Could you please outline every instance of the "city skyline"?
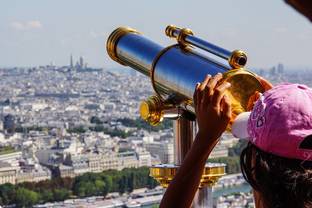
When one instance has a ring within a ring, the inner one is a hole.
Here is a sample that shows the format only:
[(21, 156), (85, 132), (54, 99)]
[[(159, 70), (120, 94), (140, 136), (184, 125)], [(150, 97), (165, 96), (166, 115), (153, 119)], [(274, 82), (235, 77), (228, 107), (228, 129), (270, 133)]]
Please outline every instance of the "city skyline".
[[(137, 179), (132, 177), (134, 173), (138, 178), (145, 177), (145, 182), (135, 188), (151, 188), (151, 184), (157, 185), (155, 181), (150, 181), (147, 167), (160, 164), (174, 164), (174, 138), (173, 125), (170, 120), (164, 120), (160, 126), (152, 127), (139, 117), (139, 101), (144, 100), (152, 94), (153, 90), (148, 78), (138, 73), (129, 74), (121, 73), (114, 73), (89, 67), (85, 68), (83, 56), (78, 59), (78, 63), (74, 66), (74, 58), (69, 55), (67, 66), (60, 67), (48, 65), (39, 67), (23, 68), (0, 69), (1, 88), (0, 95), (0, 187), (0, 204), (5, 205), (17, 203), (22, 204), (30, 203), (33, 205), (47, 203), (66, 207), (68, 200), (77, 200), (77, 204), (89, 207), (94, 203), (85, 197), (99, 197), (96, 201), (101, 204), (110, 202), (106, 194), (120, 192), (133, 192)], [(238, 189), (248, 193), (251, 188), (245, 182), (242, 175), (238, 173), (239, 169), (239, 160), (238, 153), (243, 146), (239, 143), (239, 139), (233, 137), (231, 133), (224, 133), (220, 141), (213, 150), (209, 157), (211, 162), (218, 162), (220, 157), (229, 168), (225, 171), (229, 174), (214, 186), (221, 194), (214, 193), (218, 204), (240, 203), (242, 205), (253, 204), (252, 193), (236, 195)], [(301, 83), (311, 86), (312, 70), (301, 73), (284, 71), (284, 65), (280, 64), (269, 70), (260, 70), (258, 74), (269, 80), (274, 84), (282, 82)], [(146, 202), (159, 203), (165, 189), (149, 190), (157, 195), (157, 200), (149, 198), (150, 194), (143, 195), (136, 203), (142, 205)], [(60, 185), (46, 187), (44, 192), (38, 191), (38, 187), (42, 188), (57, 181), (63, 184), (60, 180), (66, 180), (68, 185)], [(111, 177), (112, 183), (106, 183), (104, 179), (92, 181), (88, 179), (91, 174), (95, 180), (100, 176)], [(125, 206), (133, 204), (133, 199), (119, 202)], [(31, 202), (27, 202), (27, 192), (35, 196)], [(10, 190), (17, 190), (10, 198), (6, 197)], [(33, 184), (34, 189), (24, 186), (25, 182)], [(125, 195), (117, 195), (115, 199), (120, 201)], [(116, 174), (124, 176), (113, 179)], [(127, 193), (126, 197), (131, 197), (133, 193)], [(63, 193), (61, 199), (56, 193)], [(25, 200), (17, 200), (22, 195)], [(231, 193), (229, 197), (220, 195), (229, 195), (229, 189)], [(88, 180), (82, 183), (81, 178)], [(117, 187), (113, 184), (124, 184)], [(144, 175), (137, 175), (137, 171)], [(91, 186), (97, 188), (91, 190)], [(124, 180), (125, 175), (128, 179)]]
[[(229, 49), (244, 49), (248, 54), (249, 62), (248, 67), (262, 67), (267, 68), (280, 63), (291, 67), (296, 66), (303, 67), (312, 66), (309, 57), (310, 45), (305, 43), (312, 42), (312, 26), (307, 19), (302, 16), (282, 1), (263, 1), (259, 2), (243, 0), (239, 1), (221, 1), (217, 2), (207, 1), (201, 1), (191, 4), (185, 1), (155, 2), (147, 2), (142, 0), (118, 2), (110, 2), (97, 0), (90, 2), (79, 0), (38, 2), (31, 0), (26, 2), (12, 1), (2, 1), (3, 10), (0, 15), (0, 31), (2, 35), (0, 42), (1, 49), (0, 54), (0, 67), (31, 66), (45, 65), (52, 62), (59, 66), (68, 64), (68, 55), (82, 56), (89, 61), (90, 66), (113, 68), (119, 66), (108, 58), (105, 47), (105, 43), (108, 36), (116, 27), (126, 25), (133, 27), (160, 44), (165, 45), (172, 43), (163, 33), (165, 26), (169, 24), (175, 24), (179, 26), (191, 28), (197, 36)], [(291, 51), (300, 51), (295, 53)]]

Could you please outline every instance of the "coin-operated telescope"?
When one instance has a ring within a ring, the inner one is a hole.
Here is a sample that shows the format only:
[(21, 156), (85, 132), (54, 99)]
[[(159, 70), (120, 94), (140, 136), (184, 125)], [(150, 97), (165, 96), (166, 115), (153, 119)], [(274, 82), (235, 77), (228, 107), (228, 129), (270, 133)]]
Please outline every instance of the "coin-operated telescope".
[[(197, 83), (202, 82), (207, 74), (214, 75), (218, 73), (223, 73), (223, 81), (231, 82), (231, 86), (226, 92), (227, 96), (231, 99), (232, 106), (232, 116), (231, 120), (232, 122), (238, 114), (247, 110), (248, 100), (256, 91), (263, 92), (264, 90), (256, 75), (244, 68), (247, 62), (247, 56), (243, 51), (239, 50), (229, 51), (196, 37), (190, 29), (177, 27), (170, 25), (165, 30), (166, 35), (177, 40), (176, 44), (164, 47), (146, 38), (140, 33), (133, 29), (125, 27), (121, 27), (112, 32), (107, 41), (107, 51), (110, 57), (117, 62), (123, 65), (129, 66), (145, 75), (150, 77), (151, 83), (156, 94), (141, 103), (140, 108), (141, 117), (152, 125), (157, 125), (166, 117), (176, 119), (174, 127), (175, 139), (175, 144), (174, 149), (175, 153), (175, 164), (155, 166), (151, 167), (151, 175), (155, 178), (165, 187), (170, 183), (178, 167), (181, 163), (190, 147), (196, 131), (195, 114), (193, 104), (193, 94)], [(203, 174), (200, 189), (194, 202), (194, 206), (211, 207), (208, 203), (207, 199), (211, 189), (204, 189), (204, 187), (210, 187), (216, 182), (218, 178), (225, 174), (225, 168), (224, 164), (207, 164), (206, 168)], [(231, 121), (227, 129), (231, 129)]]

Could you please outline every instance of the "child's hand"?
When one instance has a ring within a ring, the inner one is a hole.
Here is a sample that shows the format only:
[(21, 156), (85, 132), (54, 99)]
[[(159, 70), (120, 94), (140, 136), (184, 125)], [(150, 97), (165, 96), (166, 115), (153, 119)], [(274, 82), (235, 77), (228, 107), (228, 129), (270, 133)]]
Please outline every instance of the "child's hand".
[(200, 138), (206, 139), (210, 139), (214, 140), (218, 139), (225, 130), (230, 120), (231, 116), (231, 104), (229, 98), (225, 95), (225, 91), (230, 87), (230, 83), (224, 81), (221, 85), (219, 82), (222, 78), (222, 74), (218, 74), (212, 78), (209, 74), (202, 83), (197, 84), (196, 89), (194, 93), (194, 104), (199, 130)]
[(265, 91), (270, 90), (273, 86), (271, 83), (262, 77), (261, 76), (257, 76), (258, 81), (259, 80), (263, 87)]
[[(261, 93), (257, 91), (249, 98), (247, 106), (247, 108), (248, 111), (251, 111), (254, 105), (261, 95)], [(259, 76), (257, 76), (258, 81), (259, 80), (263, 87), (265, 91), (270, 90), (273, 86), (270, 82)]]

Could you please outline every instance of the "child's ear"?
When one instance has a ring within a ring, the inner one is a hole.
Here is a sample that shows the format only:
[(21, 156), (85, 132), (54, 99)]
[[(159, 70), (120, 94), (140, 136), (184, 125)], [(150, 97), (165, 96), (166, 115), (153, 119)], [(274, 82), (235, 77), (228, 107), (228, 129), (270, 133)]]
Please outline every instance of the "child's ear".
[(301, 149), (305, 149), (312, 150), (312, 135), (307, 135), (309, 136), (306, 136), (302, 142), (300, 144), (299, 148)]

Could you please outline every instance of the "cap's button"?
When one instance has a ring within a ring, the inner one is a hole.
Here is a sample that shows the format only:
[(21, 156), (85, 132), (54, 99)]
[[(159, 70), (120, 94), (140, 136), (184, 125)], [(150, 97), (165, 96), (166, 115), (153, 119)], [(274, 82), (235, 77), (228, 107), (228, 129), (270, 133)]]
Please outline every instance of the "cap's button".
[(296, 86), (300, 89), (306, 90), (308, 88), (306, 86), (302, 85), (300, 85)]

